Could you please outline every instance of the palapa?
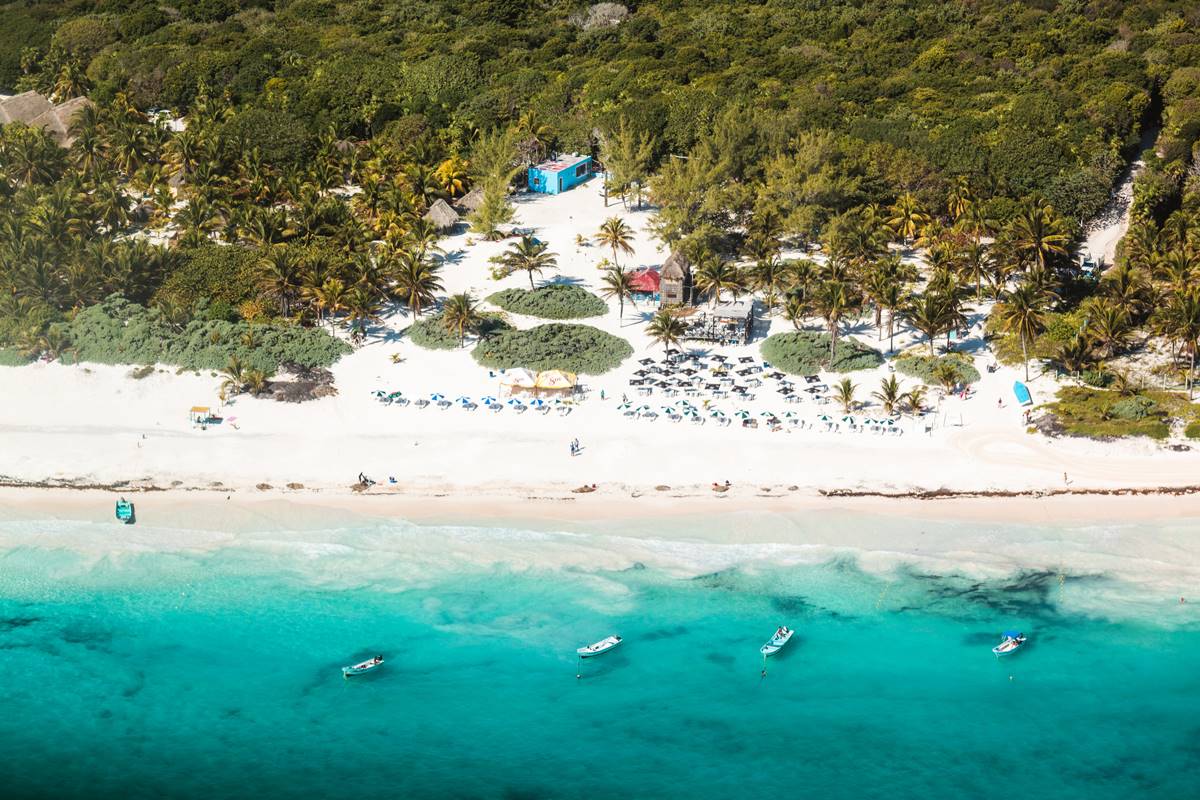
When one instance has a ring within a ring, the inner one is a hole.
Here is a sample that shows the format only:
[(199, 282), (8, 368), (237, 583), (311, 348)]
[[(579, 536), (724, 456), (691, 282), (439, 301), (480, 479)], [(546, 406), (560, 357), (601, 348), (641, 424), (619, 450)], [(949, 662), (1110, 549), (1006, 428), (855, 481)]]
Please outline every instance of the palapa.
[(425, 219), (431, 222), (440, 230), (449, 230), (453, 228), (460, 222), (460, 218), (453, 208), (442, 199), (437, 199), (430, 207), (424, 216)]

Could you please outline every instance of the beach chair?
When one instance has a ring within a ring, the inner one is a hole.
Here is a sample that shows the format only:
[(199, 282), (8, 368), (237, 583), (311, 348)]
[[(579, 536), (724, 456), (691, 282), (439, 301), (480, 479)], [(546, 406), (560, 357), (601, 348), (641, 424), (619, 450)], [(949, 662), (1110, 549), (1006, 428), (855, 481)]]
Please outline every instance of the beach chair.
[(423, 398), (421, 398), (415, 401), (415, 406), (420, 409), (423, 409), (430, 405), (430, 400)]

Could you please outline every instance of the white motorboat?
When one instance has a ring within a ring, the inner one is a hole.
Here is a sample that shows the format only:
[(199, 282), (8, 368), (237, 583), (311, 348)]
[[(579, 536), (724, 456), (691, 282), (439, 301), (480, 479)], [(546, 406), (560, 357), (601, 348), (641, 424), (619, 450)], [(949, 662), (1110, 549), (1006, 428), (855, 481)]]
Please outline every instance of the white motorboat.
[(583, 647), (577, 648), (577, 655), (581, 658), (588, 658), (600, 655), (608, 652), (620, 645), (623, 641), (621, 636), (616, 635), (611, 635), (597, 642)]
[(378, 668), (384, 663), (384, 659), (380, 654), (375, 657), (351, 666), (342, 667), (343, 676), (348, 677), (365, 674)]
[(1016, 631), (1006, 631), (1003, 635), (1003, 641), (991, 650), (996, 656), (1002, 656), (1012, 654), (1022, 647), (1026, 643), (1027, 638), (1022, 632)]
[(785, 626), (780, 626), (775, 632), (770, 640), (765, 643), (760, 649), (760, 651), (764, 657), (775, 655), (790, 641), (795, 631)]

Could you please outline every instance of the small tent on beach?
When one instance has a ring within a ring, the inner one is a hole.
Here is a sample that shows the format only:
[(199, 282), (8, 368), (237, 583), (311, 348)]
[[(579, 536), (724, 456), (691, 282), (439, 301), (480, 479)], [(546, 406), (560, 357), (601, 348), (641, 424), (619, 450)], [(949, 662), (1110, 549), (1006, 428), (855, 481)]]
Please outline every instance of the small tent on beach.
[(530, 370), (523, 368), (508, 370), (500, 376), (500, 384), (502, 392), (511, 395), (523, 391), (534, 391), (537, 387), (537, 377)]
[(577, 374), (560, 370), (547, 370), (539, 373), (536, 382), (536, 389), (540, 392), (573, 393), (577, 384)]

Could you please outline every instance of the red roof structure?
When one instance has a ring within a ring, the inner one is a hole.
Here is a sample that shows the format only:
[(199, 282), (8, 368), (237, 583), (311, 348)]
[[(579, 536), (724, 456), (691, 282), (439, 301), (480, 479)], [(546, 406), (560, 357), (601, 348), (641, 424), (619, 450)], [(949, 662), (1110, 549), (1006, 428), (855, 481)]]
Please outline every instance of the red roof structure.
[(660, 286), (660, 273), (654, 270), (648, 269), (641, 269), (630, 275), (630, 282), (634, 292), (655, 294), (659, 292)]

